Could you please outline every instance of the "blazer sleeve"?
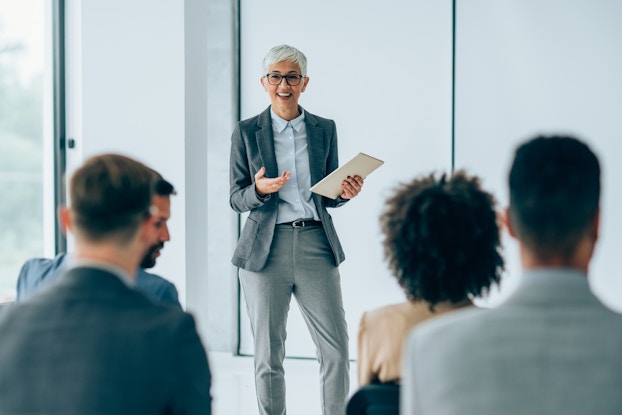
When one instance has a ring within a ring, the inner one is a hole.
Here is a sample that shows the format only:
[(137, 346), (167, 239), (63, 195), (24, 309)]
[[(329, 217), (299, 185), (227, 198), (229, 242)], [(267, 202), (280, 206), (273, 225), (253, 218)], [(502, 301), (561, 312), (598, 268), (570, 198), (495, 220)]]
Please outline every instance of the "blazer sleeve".
[(194, 318), (185, 312), (175, 338), (176, 363), (174, 366), (177, 371), (174, 375), (176, 380), (175, 397), (172, 407), (172, 414), (197, 415), (211, 415), (211, 375), (206, 353), (196, 329)]
[(230, 205), (235, 212), (242, 213), (263, 206), (272, 196), (260, 197), (255, 190), (254, 176), (256, 172), (250, 171), (249, 162), (249, 156), (259, 156), (250, 153), (247, 145), (248, 138), (238, 123), (234, 130), (231, 140), (230, 167)]

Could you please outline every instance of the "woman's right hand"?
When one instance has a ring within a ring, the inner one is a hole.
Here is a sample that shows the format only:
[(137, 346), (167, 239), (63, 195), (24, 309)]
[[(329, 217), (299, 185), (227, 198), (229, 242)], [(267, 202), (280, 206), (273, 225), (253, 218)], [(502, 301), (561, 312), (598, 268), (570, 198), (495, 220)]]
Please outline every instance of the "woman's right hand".
[(277, 192), (285, 185), (291, 176), (291, 172), (284, 171), (281, 176), (274, 178), (268, 178), (264, 176), (266, 170), (263, 166), (255, 175), (255, 187), (256, 191), (259, 196), (263, 197), (269, 194)]

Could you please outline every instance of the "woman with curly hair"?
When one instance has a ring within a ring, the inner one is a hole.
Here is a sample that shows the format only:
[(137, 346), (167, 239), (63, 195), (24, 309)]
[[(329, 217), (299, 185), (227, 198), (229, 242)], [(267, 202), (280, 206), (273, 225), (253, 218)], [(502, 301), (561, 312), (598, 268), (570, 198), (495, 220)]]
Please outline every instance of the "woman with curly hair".
[(358, 384), (400, 382), (402, 346), (405, 336), (418, 323), (449, 311), (471, 306), (473, 298), (487, 294), (492, 284), (498, 284), (504, 267), (493, 194), (482, 190), (478, 177), (470, 176), (459, 170), (447, 179), (444, 173), (439, 179), (433, 174), (400, 185), (387, 201), (380, 222), (384, 236), (383, 243), (385, 257), (391, 271), (406, 294), (407, 302), (390, 305), (364, 313), (360, 322), (358, 337)]

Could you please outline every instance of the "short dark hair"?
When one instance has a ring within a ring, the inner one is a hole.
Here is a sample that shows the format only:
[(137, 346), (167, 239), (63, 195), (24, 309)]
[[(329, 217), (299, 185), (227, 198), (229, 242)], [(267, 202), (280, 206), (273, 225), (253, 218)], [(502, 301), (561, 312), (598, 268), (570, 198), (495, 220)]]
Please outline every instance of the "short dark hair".
[(473, 296), (479, 296), (487, 292), (493, 283), (499, 283), (505, 263), (500, 253), (501, 247), (494, 196), (482, 189), (478, 177), (470, 177), (463, 171), (457, 171), (447, 181), (445, 173), (439, 178), (432, 174), (398, 186), (393, 196), (386, 201), (385, 209), (380, 219), (381, 227), (384, 234), (383, 244), (385, 257), (391, 270), (409, 300), (427, 300), (432, 310), (436, 303), (444, 301), (459, 302)]
[(154, 191), (156, 195), (161, 196), (165, 196), (176, 195), (177, 193), (173, 185), (162, 177), (161, 174), (154, 170), (152, 171), (155, 176), (155, 180)]
[(177, 194), (175, 189), (171, 183), (164, 179), (161, 179), (156, 181), (155, 186), (155, 194), (156, 194), (160, 196), (166, 196), (175, 195)]
[(121, 243), (129, 241), (135, 234), (141, 224), (149, 215), (154, 185), (156, 179), (152, 170), (141, 163), (128, 157), (117, 154), (104, 154), (89, 158), (73, 175), (70, 182), (71, 208), (76, 231), (88, 239), (94, 241), (114, 238)]
[(509, 174), (510, 214), (511, 222), (519, 239), (538, 256), (544, 259), (554, 256), (560, 256), (566, 260), (572, 257), (578, 245), (594, 218), (599, 208), (600, 190), (600, 167), (598, 159), (588, 146), (577, 138), (569, 136), (536, 136), (518, 147)]

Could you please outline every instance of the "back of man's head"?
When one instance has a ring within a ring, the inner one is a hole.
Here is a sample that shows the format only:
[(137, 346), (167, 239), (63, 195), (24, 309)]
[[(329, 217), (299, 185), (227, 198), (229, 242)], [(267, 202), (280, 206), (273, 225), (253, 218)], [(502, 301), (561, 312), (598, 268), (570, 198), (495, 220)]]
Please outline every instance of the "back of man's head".
[(575, 138), (566, 136), (538, 136), (519, 146), (509, 174), (510, 218), (512, 226), (521, 243), (540, 258), (546, 260), (552, 258), (571, 259), (581, 241), (592, 224), (599, 209), (600, 187), (600, 168), (598, 159), (587, 145)]
[(155, 177), (152, 170), (141, 163), (130, 158), (116, 154), (105, 154), (89, 158), (73, 175), (70, 182), (71, 208), (74, 230), (77, 236), (92, 242), (100, 242), (106, 240), (113, 240), (121, 244), (130, 241), (149, 214), (154, 189)]

